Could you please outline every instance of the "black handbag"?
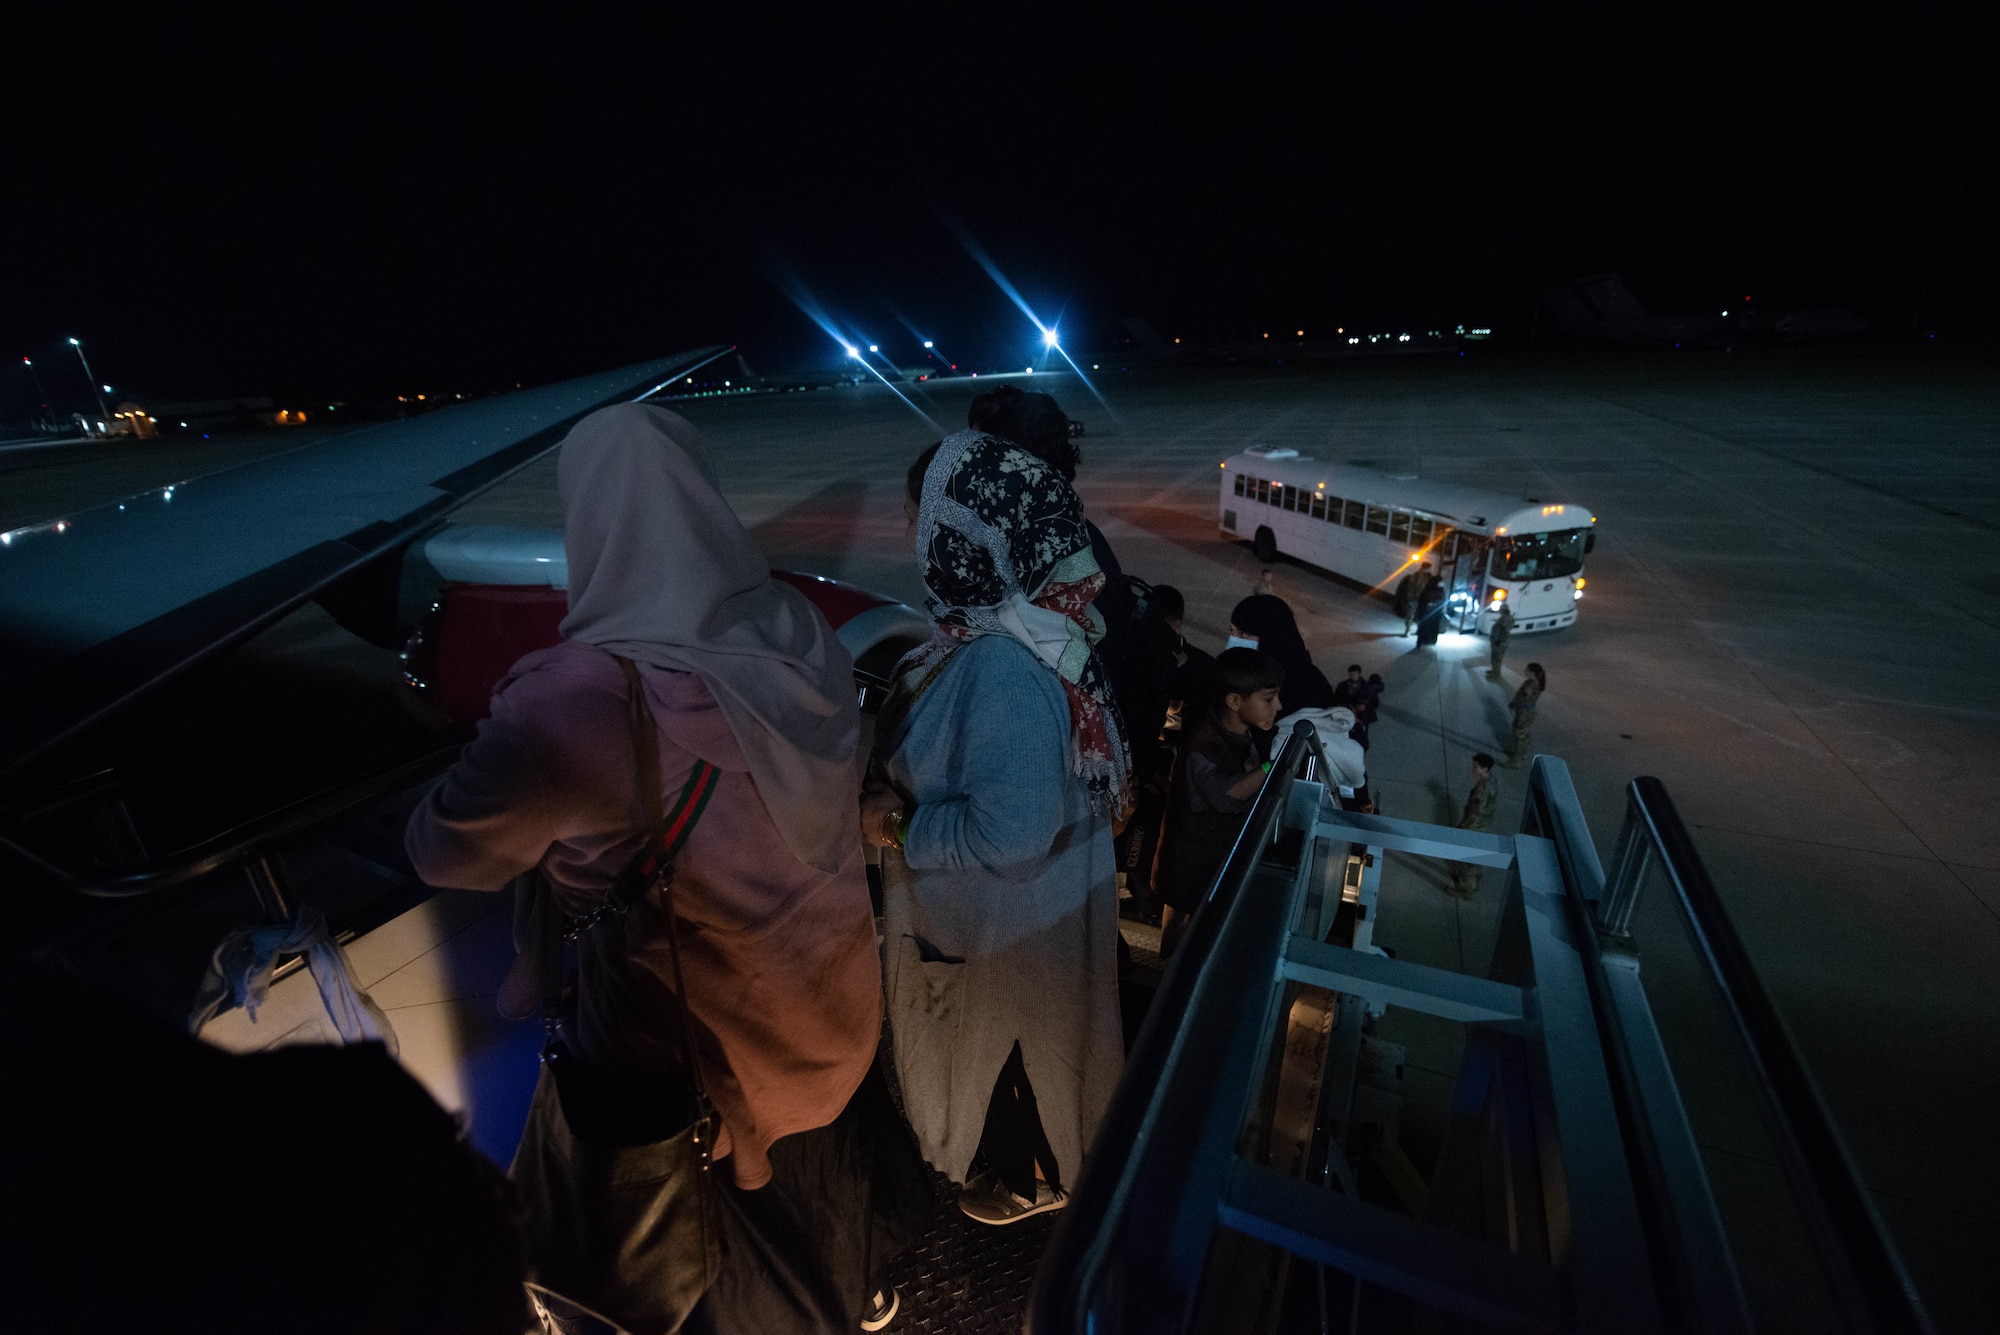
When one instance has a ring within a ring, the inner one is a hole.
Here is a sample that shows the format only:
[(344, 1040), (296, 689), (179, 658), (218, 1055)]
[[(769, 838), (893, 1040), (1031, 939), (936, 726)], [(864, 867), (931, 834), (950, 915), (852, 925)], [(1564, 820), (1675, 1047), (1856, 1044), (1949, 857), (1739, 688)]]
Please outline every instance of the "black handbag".
[(671, 902), (674, 862), (695, 827), (720, 778), (717, 768), (698, 758), (672, 808), (663, 810), (655, 724), (632, 662), (618, 658), (627, 676), (638, 782), (644, 809), (658, 817), (645, 845), (621, 871), (601, 904), (567, 923), (562, 932), (564, 942), (574, 942), (607, 921), (619, 918), (656, 889), (663, 896), (676, 995), (680, 997), (687, 1062), (686, 1073), (608, 1073), (592, 1069), (578, 1060), (559, 1036), (560, 976), (544, 975), (545, 1047), (541, 1058), (556, 1083), (565, 1119), (579, 1140), (605, 1147), (637, 1146), (667, 1139), (712, 1114), (702, 1082), (695, 1037), (682, 975)]
[[(540, 956), (545, 1032), (544, 1067), (512, 1173), (527, 1210), (526, 1244), (538, 1284), (574, 1303), (596, 1309), (636, 1335), (675, 1330), (716, 1279), (722, 1258), (718, 1185), (713, 1178), (712, 1155), (718, 1120), (707, 1093), (696, 1031), (687, 998), (672, 904), (674, 862), (719, 782), (718, 769), (698, 759), (671, 810), (662, 802), (657, 729), (634, 664), (619, 657), (627, 683), (638, 784), (645, 810), (655, 819), (645, 845), (617, 877), (604, 902), (560, 927), (562, 940), (575, 941), (656, 892), (661, 896), (686, 1056), (684, 1075), (605, 1072), (579, 1061), (559, 1035), (564, 993), (561, 943), (544, 941)], [(543, 1321), (557, 1330), (572, 1324), (538, 1298)], [(538, 918), (555, 930), (556, 915), (544, 912)]]

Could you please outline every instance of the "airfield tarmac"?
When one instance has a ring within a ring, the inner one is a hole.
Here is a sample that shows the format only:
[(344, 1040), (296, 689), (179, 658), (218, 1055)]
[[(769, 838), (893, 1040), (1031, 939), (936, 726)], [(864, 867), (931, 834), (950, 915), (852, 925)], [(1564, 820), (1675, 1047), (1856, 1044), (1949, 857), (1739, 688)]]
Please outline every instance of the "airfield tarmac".
[[(1458, 358), (1094, 376), (1103, 403), (1071, 375), (1032, 377), (1088, 425), (1079, 489), (1128, 571), (1187, 594), (1189, 638), (1213, 651), (1264, 567), (1215, 528), (1217, 460), (1250, 444), (1289, 445), (1323, 460), (1413, 463), (1424, 476), (1586, 504), (1603, 519), (1576, 628), (1514, 639), (1505, 689), (1485, 682), (1486, 641), (1448, 635), (1434, 651), (1416, 649), (1385, 602), (1288, 560), (1271, 573), (1330, 677), (1356, 661), (1388, 682), (1369, 761), (1388, 814), (1448, 822), (1465, 796), (1472, 752), (1504, 749), (1507, 697), (1531, 658), (1549, 671), (1534, 747), (1565, 759), (1607, 861), (1632, 776), (1656, 774), (1673, 794), (1769, 988), (1787, 1017), (1941, 1326), (1985, 1329), (1984, 1270), (2000, 1247), (2000, 1160), (1988, 1149), (2000, 1093), (2000, 677), (2000, 572), (1986, 559), (2000, 515), (2000, 392), (1982, 366), (1864, 348), (1550, 360)], [(960, 423), (976, 382), (951, 381), (911, 392), (927, 421), (883, 386), (671, 404), (708, 434), (727, 495), (775, 563), (850, 580), (921, 604), (901, 502), (903, 470), (920, 448)], [(1454, 902), (1430, 867), (1399, 861), (1386, 876), (1377, 938), (1404, 958), (1478, 973), (1490, 953), (1500, 893)], [(1692, 1109), (1725, 1190), (1776, 1189), (1763, 1149), (1726, 1107)], [(458, 523), (558, 524), (552, 455), (459, 512)], [(1654, 892), (1638, 925), (1646, 976), (1669, 1019), (1688, 972), (1664, 897)], [(1411, 1109), (1449, 1097), (1450, 1039), (1391, 1013), (1390, 1037), (1409, 1044)], [(126, 491), (206, 470), (166, 452), (132, 461), (122, 450), (73, 478), (88, 496), (154, 469)], [(9, 523), (48, 518), (77, 503), (58, 474), (37, 466), (32, 500), (8, 484)], [(1517, 820), (1525, 776), (1500, 770), (1502, 822)], [(1418, 1156), (1442, 1131), (1413, 1111), (1403, 1135)], [(346, 638), (327, 623), (289, 652)]]

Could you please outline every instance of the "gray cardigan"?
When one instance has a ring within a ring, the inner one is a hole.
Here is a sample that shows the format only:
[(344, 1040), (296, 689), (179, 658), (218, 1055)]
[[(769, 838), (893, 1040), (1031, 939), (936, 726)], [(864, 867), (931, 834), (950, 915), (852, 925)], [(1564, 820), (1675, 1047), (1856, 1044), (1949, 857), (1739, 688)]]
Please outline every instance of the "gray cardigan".
[(1085, 787), (1071, 770), (1070, 709), (1061, 681), (1019, 642), (987, 635), (960, 649), (886, 740), (889, 776), (912, 806), (903, 856), (885, 859), (885, 944), (892, 1042), (903, 1096), (927, 1160), (956, 1180), (963, 1180), (978, 1143), (996, 1076), (1017, 1040), (1063, 1181), (1072, 1183), (1123, 1064), (1116, 980), (1116, 892), (1110, 821), (1092, 810)]

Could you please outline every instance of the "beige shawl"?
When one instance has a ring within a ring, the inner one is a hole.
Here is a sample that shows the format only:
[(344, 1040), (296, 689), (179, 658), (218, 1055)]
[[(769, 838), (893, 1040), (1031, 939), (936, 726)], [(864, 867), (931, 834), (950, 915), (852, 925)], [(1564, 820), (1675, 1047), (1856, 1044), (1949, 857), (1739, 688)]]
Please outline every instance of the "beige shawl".
[(859, 734), (850, 658), (818, 611), (797, 590), (771, 579), (769, 566), (724, 498), (700, 434), (677, 413), (637, 402), (602, 409), (579, 422), (561, 446), (558, 474), (570, 584), (562, 635), (653, 666), (696, 674), (710, 687), (748, 764), (758, 791), (792, 854), (820, 871), (836, 871), (854, 837), (854, 810), (826, 796), (847, 793)]

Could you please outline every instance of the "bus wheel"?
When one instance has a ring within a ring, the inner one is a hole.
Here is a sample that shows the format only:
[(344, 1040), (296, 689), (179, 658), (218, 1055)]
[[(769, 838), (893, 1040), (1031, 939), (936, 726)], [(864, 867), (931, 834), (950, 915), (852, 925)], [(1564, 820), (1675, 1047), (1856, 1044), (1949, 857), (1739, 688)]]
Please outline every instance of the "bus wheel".
[(1278, 557), (1278, 551), (1273, 530), (1267, 526), (1260, 526), (1256, 531), (1252, 544), (1253, 552), (1259, 561), (1270, 563)]

